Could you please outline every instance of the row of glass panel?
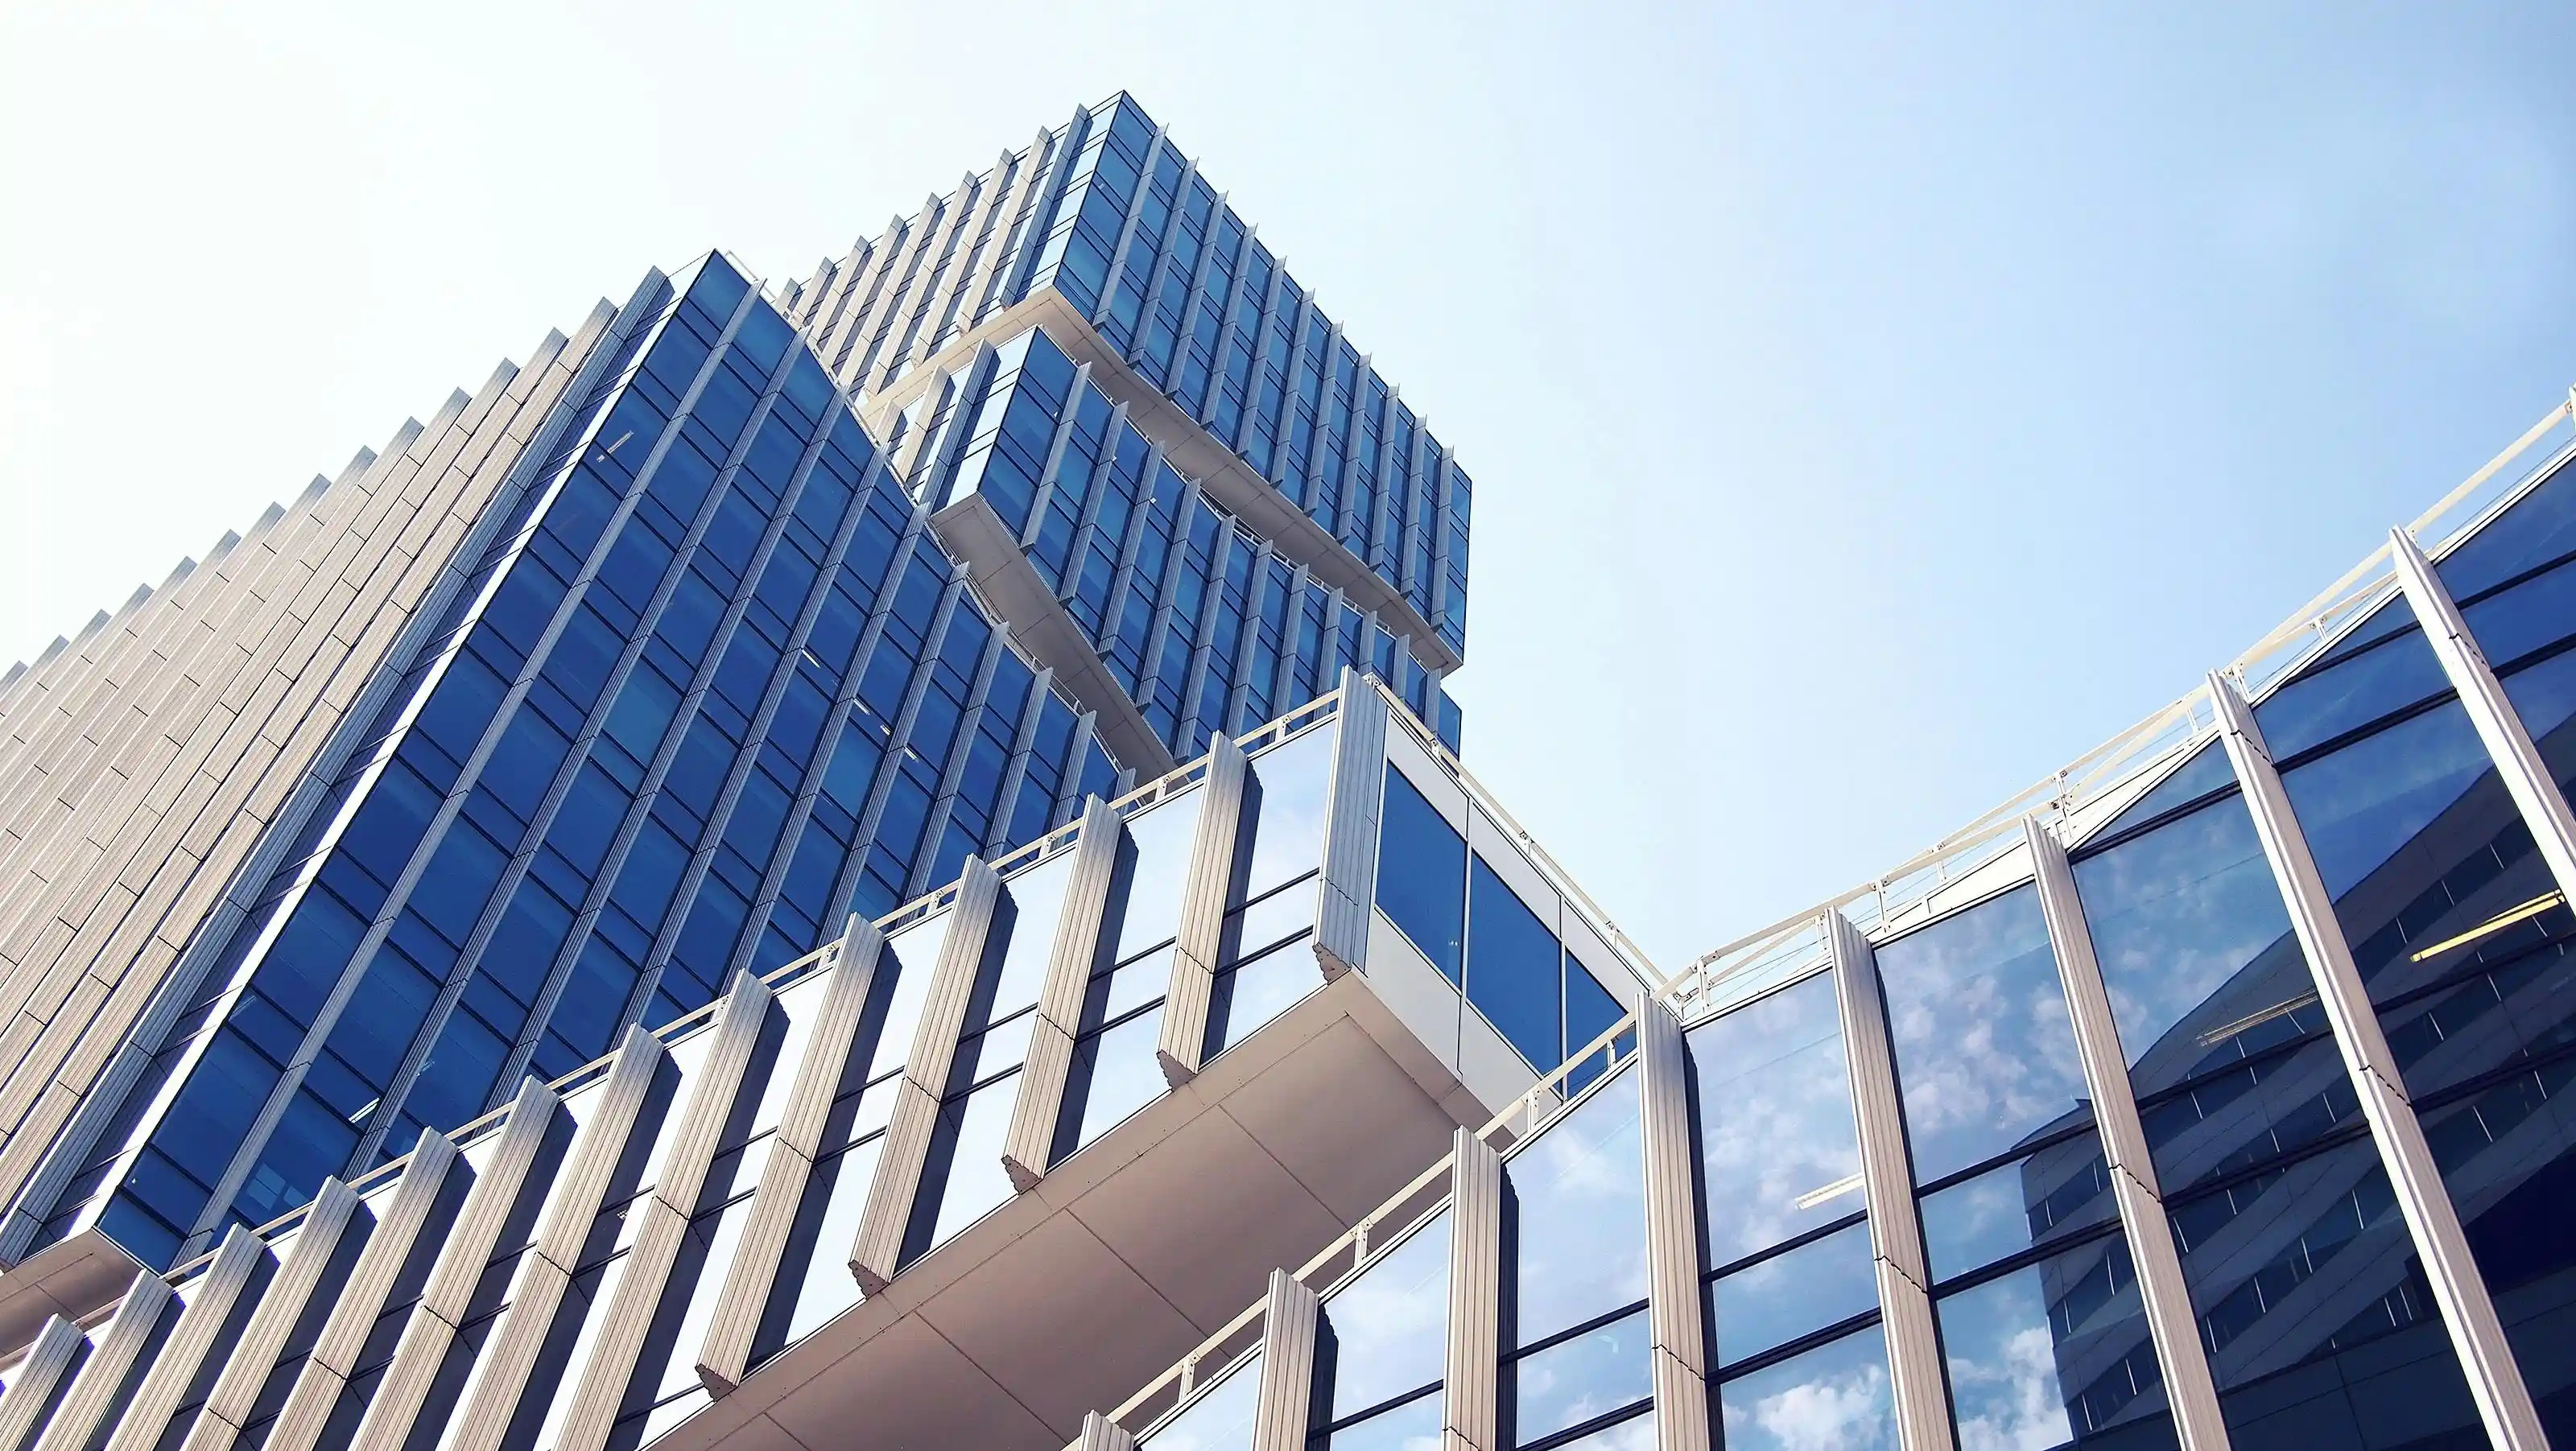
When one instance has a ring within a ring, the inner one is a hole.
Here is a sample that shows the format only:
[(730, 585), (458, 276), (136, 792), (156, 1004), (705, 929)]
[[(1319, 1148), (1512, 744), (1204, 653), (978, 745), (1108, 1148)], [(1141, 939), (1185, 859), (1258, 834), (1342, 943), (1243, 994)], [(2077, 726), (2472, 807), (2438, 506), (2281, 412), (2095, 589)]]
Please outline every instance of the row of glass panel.
[[(1714, 1410), (1728, 1448), (1893, 1446), (1895, 1432), (1843, 1034), (1888, 1033), (1952, 1417), (1963, 1448), (2174, 1444), (2162, 1379), (2093, 1121), (2060, 975), (2032, 884), (2025, 882), (1875, 948), (1886, 1022), (1843, 1025), (1830, 975), (1810, 975), (1688, 1032)], [(2236, 1445), (2341, 1448), (2483, 1444), (2476, 1412), (2224, 756), (2211, 745), (2076, 850), (2075, 875), (2196, 1319), (2181, 1335), (2207, 1356)], [(2525, 1378), (2553, 1439), (2576, 1435), (2576, 1131), (2560, 1093), (2576, 1076), (2576, 925), (2402, 600), (2388, 605), (2256, 709)], [(1517, 1214), (1505, 1238), (1508, 1445), (1649, 1445), (1635, 1096), (1624, 1071), (1519, 1149), (1506, 1166)], [(2558, 477), (2529, 495), (2439, 565), (2564, 792), (2576, 782), (2576, 478)], [(1391, 1447), (1437, 1432), (1447, 1274), (1443, 1215), (1328, 1298), (1313, 1445)], [(1160, 1451), (1244, 1446), (1253, 1376), (1240, 1369), (1147, 1438)]]
[(1416, 644), (1305, 571), (1182, 477), (1091, 378), (1076, 385), (1075, 365), (1041, 329), (1006, 340), (983, 376), (952, 377), (914, 406), (938, 429), (954, 431), (963, 444), (925, 443), (915, 491), (936, 509), (973, 493), (986, 500), (1166, 745), (1181, 759), (1193, 758), (1218, 731), (1243, 731), (1271, 718), (1275, 706), (1315, 698), (1346, 665), (1376, 674), (1455, 751), (1460, 729), (1458, 708), (1415, 654)]
[[(967, 593), (861, 427), (780, 316), (721, 258), (710, 258), (637, 325), (559, 459), (524, 496), (347, 766), (111, 1127), (48, 1207), (47, 1242), (91, 1219), (146, 1262), (167, 1263), (197, 1243), (216, 1187), (237, 1183), (224, 1223), (261, 1223), (310, 1195), (323, 1178), (400, 1154), (425, 1126), (455, 1126), (506, 1095), (522, 1072), (553, 1077), (604, 1051), (627, 1022), (663, 1023), (710, 999), (728, 971), (781, 966), (850, 912), (885, 913), (916, 884), (952, 876), (965, 855), (1034, 840), (1086, 793), (1113, 791), (1118, 769)], [(262, 1112), (283, 1093), (283, 1114), (262, 1134)]]
[[(937, 911), (888, 937), (755, 1339), (754, 1365), (767, 1361), (861, 1299), (847, 1263), (901, 1077), (954, 911)], [(1005, 878), (957, 1050), (950, 1092), (914, 1208), (908, 1260), (948, 1239), (1011, 1197), (1000, 1152), (1079, 837), (1071, 833)], [(1164, 1091), (1155, 1057), (1161, 1000), (1204, 791), (1195, 786), (1143, 800), (1127, 818), (1052, 1157), (1067, 1158)], [(1337, 721), (1328, 710), (1304, 714), (1299, 732), (1267, 744), (1251, 758), (1206, 1051), (1212, 1058), (1322, 984), (1309, 941)], [(830, 976), (856, 964), (796, 969), (780, 986), (626, 1395), (612, 1445), (637, 1446), (707, 1402), (695, 1359), (742, 1233)], [(548, 1336), (549, 1349), (520, 1399), (512, 1444), (550, 1445), (603, 1325), (688, 1095), (714, 1039), (702, 1015), (670, 1042), (670, 1061), (651, 1086)], [(540, 1218), (534, 1207), (563, 1165), (570, 1135), (557, 1134), (493, 1254), (413, 1438), (428, 1445), (470, 1396), (493, 1331), (515, 1297)], [(384, 1380), (470, 1176), (457, 1175), (360, 1353), (320, 1444), (347, 1444)], [(321, 1332), (316, 1313), (270, 1368), (246, 1437), (254, 1445), (266, 1436)], [(339, 1256), (353, 1260), (398, 1179), (376, 1180)], [(602, 1097), (605, 1076), (594, 1068), (563, 1095), (571, 1123), (587, 1122)], [(469, 1169), (488, 1168), (504, 1121), (489, 1122), (464, 1144)], [(202, 1413), (209, 1375), (161, 1432), (175, 1445)], [(286, 1255), (297, 1229), (290, 1223), (270, 1241), (271, 1255)], [(181, 1282), (182, 1304), (202, 1278), (202, 1266)]]
[(1132, 100), (1118, 95), (873, 240), (796, 289), (790, 310), (823, 326), (836, 375), (878, 393), (966, 329), (1043, 288), (1060, 293), (1129, 363), (1410, 602), (1454, 652), (1463, 653), (1472, 482), (1377, 373)]

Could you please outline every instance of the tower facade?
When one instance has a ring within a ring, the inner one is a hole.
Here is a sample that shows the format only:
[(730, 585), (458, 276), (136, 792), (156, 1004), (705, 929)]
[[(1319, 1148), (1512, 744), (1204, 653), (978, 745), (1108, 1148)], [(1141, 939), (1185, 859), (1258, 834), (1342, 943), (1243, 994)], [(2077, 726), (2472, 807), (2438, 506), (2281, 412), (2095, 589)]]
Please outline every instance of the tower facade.
[(1071, 819), (1080, 808), (1336, 688), (1345, 667), (1377, 675), (1454, 746), (1460, 721), (1438, 682), (1462, 661), (1469, 479), (1137, 106), (1122, 96), (1082, 112), (810, 280), (767, 295), (721, 254), (662, 277), (305, 496), (10, 681), (12, 789), (14, 1059), (0, 1144), (0, 1259), (16, 1259), (89, 1229), (162, 1266), (308, 1199), (327, 1175), (355, 1173), (607, 1051), (629, 1024), (657, 1027), (712, 1000), (732, 974), (767, 970)]

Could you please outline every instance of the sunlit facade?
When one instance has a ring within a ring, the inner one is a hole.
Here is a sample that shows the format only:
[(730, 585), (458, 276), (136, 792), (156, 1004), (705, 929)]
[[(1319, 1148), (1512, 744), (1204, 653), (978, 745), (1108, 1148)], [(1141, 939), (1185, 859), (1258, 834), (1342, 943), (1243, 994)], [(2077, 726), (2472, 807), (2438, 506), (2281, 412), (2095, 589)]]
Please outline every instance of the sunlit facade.
[[(1668, 972), (1655, 966), (1463, 765), (1443, 679), (1464, 651), (1466, 476), (1160, 130), (1123, 96), (1079, 116), (801, 282), (765, 292), (720, 254), (663, 277), (209, 561), (0, 687), (0, 788), (37, 803), (113, 766), (36, 748), (175, 660), (236, 703), (284, 666), (225, 685), (219, 614), (373, 562), (392, 570), (377, 652), (322, 650), (305, 756), (273, 730), (224, 892), (145, 957), (147, 976), (84, 976), (26, 1030), (0, 1162), (27, 1176), (0, 1241), (0, 1451), (109, 1447), (530, 1451), (858, 1446), (1187, 1451), (2159, 1451), (2531, 1451), (2576, 1442), (2576, 912), (2576, 402), (2559, 409), (2282, 627), (2164, 709), (1901, 867)], [(74, 814), (18, 836), (53, 853), (0, 904), (32, 911), (106, 866)], [(57, 915), (57, 959), (88, 963), (121, 939)], [(136, 1016), (106, 1039), (44, 1030), (119, 1000)], [(95, 1083), (48, 1099), (23, 1083), (84, 1053)], [(439, 528), (357, 528), (379, 497)], [(204, 718), (164, 704), (160, 740)]]

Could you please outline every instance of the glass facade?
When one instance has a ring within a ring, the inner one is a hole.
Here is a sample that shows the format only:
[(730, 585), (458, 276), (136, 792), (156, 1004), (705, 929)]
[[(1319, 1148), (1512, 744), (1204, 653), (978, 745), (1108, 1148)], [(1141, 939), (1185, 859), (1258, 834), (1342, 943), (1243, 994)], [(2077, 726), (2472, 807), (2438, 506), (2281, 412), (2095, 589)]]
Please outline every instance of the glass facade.
[(913, 491), (937, 509), (977, 496), (990, 508), (1166, 747), (1183, 760), (1201, 753), (1216, 732), (1239, 734), (1330, 688), (1345, 666), (1378, 674), (1454, 752), (1461, 719), (1410, 637), (1388, 634), (1387, 623), (1213, 501), (1199, 481), (1183, 476), (1135, 421), (1040, 328), (1003, 340), (977, 385), (963, 390), (954, 413), (957, 450), (927, 444)]
[[(1393, 591), (1451, 657), (1464, 656), (1472, 482), (1431, 431), (1156, 124), (1124, 94), (1080, 111), (1072, 122), (797, 285), (787, 297), (790, 318), (813, 328), (834, 375), (872, 395), (892, 389), (964, 335), (1039, 294), (1050, 295), (1097, 334), (1104, 352), (1154, 395), (1158, 414), (1175, 409)], [(1063, 552), (1061, 587), (1074, 590), (1087, 557)], [(1077, 521), (1071, 510), (1038, 526), (1060, 544)], [(1418, 711), (1446, 735), (1455, 725)], [(945, 321), (933, 328), (916, 321), (934, 311)]]
[(231, 1223), (262, 1223), (310, 1197), (326, 1175), (354, 1172), (404, 1152), (425, 1124), (451, 1128), (507, 1097), (523, 1073), (554, 1078), (607, 1050), (625, 1023), (657, 1025), (708, 1002), (733, 971), (771, 971), (832, 936), (846, 915), (879, 916), (976, 853), (997, 854), (1043, 833), (1120, 776), (1076, 709), (1019, 653), (926, 533), (923, 519), (815, 359), (776, 311), (721, 256), (706, 259), (635, 323), (564, 447), (497, 522), (470, 575), (156, 1055), (126, 1114), (50, 1206), (43, 1242), (90, 1221), (145, 1259), (165, 1262)]

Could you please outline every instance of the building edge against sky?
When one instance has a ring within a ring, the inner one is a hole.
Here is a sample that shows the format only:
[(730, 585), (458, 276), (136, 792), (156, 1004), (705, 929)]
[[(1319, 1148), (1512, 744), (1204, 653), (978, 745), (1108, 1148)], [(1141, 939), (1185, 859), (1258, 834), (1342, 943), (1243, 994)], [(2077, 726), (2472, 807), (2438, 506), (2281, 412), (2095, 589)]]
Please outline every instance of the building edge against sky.
[[(1439, 685), (1465, 638), (1422, 612), (1464, 613), (1467, 478), (1400, 404), (1312, 306), (1123, 96), (1083, 112), (888, 241), (871, 287), (797, 329), (720, 258), (639, 293), (439, 415), (13, 677), (0, 704), (21, 742), (10, 953), (22, 1055), (1, 1091), (0, 1178), (19, 1191), (0, 1240), (6, 1258), (100, 1220), (149, 1259), (182, 1253), (502, 1099), (523, 1071), (550, 1077), (607, 1048), (624, 1022), (664, 1021), (710, 998), (730, 971), (793, 958), (849, 909), (867, 916), (1065, 820), (1081, 802), (1327, 690), (1347, 664), (1378, 673), (1454, 743), (1458, 716)], [(1169, 220), (1131, 259), (1182, 314), (1225, 323), (1186, 349), (1135, 338), (1130, 367), (1064, 299), (1111, 204)], [(1265, 476), (1245, 462), (1262, 428), (1293, 440)], [(1293, 391), (1279, 349), (1301, 336), (1313, 388)], [(879, 401), (884, 448), (849, 409)]]
[[(1446, 536), (1466, 485), (1408, 412), (1351, 376), (1381, 430), (1361, 528), (1346, 453), (1328, 524), (1274, 466), (1293, 389), (1218, 382), (1273, 335), (1298, 359), (1311, 312), (1243, 233), (1218, 274), (1226, 217), (1121, 97), (770, 304), (719, 258), (645, 288), (254, 536), (356, 498), (447, 487), (399, 558), (454, 579), (382, 619), (350, 678), (282, 744), (270, 806), (335, 731), (346, 759), (302, 786), (331, 830), (273, 829), (224, 941), (252, 938), (215, 999), (152, 1004), (179, 1049), (151, 1092), (55, 1103), (115, 1151), (49, 1155), (55, 1213), (21, 1203), (1, 1232), (0, 1319), (27, 1348), (0, 1372), (0, 1440), (23, 1444), (637, 1445), (940, 1444), (1240, 1447), (1438, 1438), (1481, 1448), (2446, 1447), (2576, 1438), (2576, 968), (2576, 477), (2572, 401), (2202, 687), (1900, 869), (1658, 978), (1442, 747)], [(227, 1033), (276, 1073), (241, 1151), (173, 1115)], [(116, 620), (0, 688), (0, 721), (179, 673), (104, 669)], [(332, 1038), (383, 963), (437, 985), (398, 1065)], [(531, 882), (573, 923), (524, 992), (482, 970)], [(292, 996), (303, 903), (376, 901), (326, 992)], [(595, 941), (630, 963), (598, 1042), (546, 1039)], [(1227, 1166), (1267, 1161), (1320, 1206), (1292, 1223), (1226, 1200)], [(220, 671), (206, 712), (274, 706), (296, 672)], [(53, 950), (91, 925), (60, 915), (61, 872), (16, 889)], [(338, 838), (380, 800), (419, 849), (395, 861)], [(902, 850), (858, 850), (909, 781), (923, 804)], [(834, 796), (834, 766), (854, 738), (873, 750), (856, 808)], [(436, 705), (457, 660), (491, 677), (465, 712)], [(84, 975), (46, 1013), (146, 994)], [(441, 1060), (449, 1029), (470, 1021), (507, 1049)], [(451, 1140), (406, 1095), (462, 1088)], [(103, 1225), (125, 1203), (122, 1237), (179, 1267), (138, 1274)], [(1270, 466), (1226, 400), (1268, 399)], [(622, 812), (565, 811), (594, 768)], [(1288, 624), (1327, 602), (1311, 667)], [(851, 560), (869, 598), (826, 626)], [(561, 826), (617, 815), (598, 856)], [(1258, 1154), (1227, 1159), (1218, 1120), (1249, 1128)], [(693, 572), (720, 610), (671, 608)], [(333, 536), (302, 569), (331, 596)], [(1091, 549), (1122, 498), (1119, 549)]]
[[(1902, 1446), (2540, 1447), (2574, 1433), (2576, 1130), (2560, 1094), (2576, 1077), (2576, 820), (2564, 795), (2576, 768), (2576, 429), (2566, 407), (2270, 639), (2118, 746), (2123, 764), (2011, 809), (2011, 830), (1954, 844), (1939, 886), (1858, 923), (1851, 897), (1724, 955), (1576, 1023), (1571, 966), (1652, 971), (1381, 686), (1363, 678), (1070, 827), (677, 1022), (496, 1116), (410, 1156), (168, 1276), (140, 1275), (104, 1318), (48, 1320), (0, 1396), (0, 1422), (279, 1444), (722, 1445), (1270, 1446), (1265, 1424), (1361, 1443), (1428, 1435), (1512, 1448)], [(1163, 1262), (1147, 1295), (1067, 1254), (1069, 1231), (1226, 1250), (1271, 1232), (1185, 1123), (1252, 1112), (1265, 1084), (1312, 1111), (1319, 1080), (1292, 1067), (1327, 1022), (1375, 1044), (1373, 1063), (1430, 1047), (1438, 1063), (1396, 1071), (1379, 1117), (1292, 1111), (1312, 1174), (1387, 1136), (1456, 1128), (1275, 1264), (1266, 1296), (1245, 1267)], [(1557, 1071), (1484, 1074), (1465, 1030), (1508, 1042), (1523, 993), (1478, 1002), (1485, 965), (1517, 983), (1542, 959), (1560, 982)], [(420, 1213), (458, 1162), (520, 1203), (424, 1227)], [(383, 1314), (407, 1327), (366, 1363), (293, 1326)], [(356, 1311), (316, 1309), (330, 1267), (374, 1245), (391, 1228)], [(1180, 1336), (1173, 1370), (1116, 1376), (1119, 1349)], [(1218, 1278), (1238, 1297), (1176, 1317), (1166, 1298)], [(434, 1260), (414, 1303), (387, 1262)], [(862, 963), (928, 990), (879, 994)], [(268, 1324), (228, 1359), (223, 1326)], [(893, 1011), (916, 1024), (907, 1053), (882, 1028)], [(489, 1299), (453, 1302), (483, 1265)]]

